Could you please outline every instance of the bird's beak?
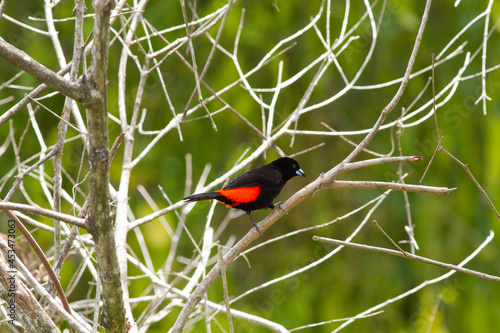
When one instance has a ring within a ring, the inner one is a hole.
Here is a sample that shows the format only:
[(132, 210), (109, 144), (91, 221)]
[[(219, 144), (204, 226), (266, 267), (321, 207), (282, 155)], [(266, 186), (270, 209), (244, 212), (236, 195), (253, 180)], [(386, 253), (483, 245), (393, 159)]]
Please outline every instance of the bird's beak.
[(300, 176), (305, 177), (305, 174), (302, 169), (300, 169), (296, 171), (296, 175)]

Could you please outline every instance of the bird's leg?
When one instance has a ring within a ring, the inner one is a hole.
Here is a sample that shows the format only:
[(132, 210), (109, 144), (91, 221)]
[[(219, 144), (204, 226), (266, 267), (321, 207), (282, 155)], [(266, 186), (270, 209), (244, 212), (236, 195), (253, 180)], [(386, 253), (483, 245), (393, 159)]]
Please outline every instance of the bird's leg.
[(279, 209), (283, 210), (281, 207), (281, 206), (283, 203), (283, 201), (278, 201), (277, 203), (271, 204), (273, 205), (269, 208), (275, 208), (277, 205)]
[(257, 231), (261, 234), (262, 234), (257, 225), (253, 220), (253, 219), (251, 215), (250, 211), (246, 211), (246, 212), (250, 218), (253, 225)]

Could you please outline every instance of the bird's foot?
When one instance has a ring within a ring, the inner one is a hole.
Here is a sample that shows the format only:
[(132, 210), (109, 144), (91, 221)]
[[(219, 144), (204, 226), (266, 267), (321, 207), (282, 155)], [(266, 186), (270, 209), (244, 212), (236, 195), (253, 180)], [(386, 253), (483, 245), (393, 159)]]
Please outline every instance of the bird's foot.
[(270, 208), (275, 208), (277, 205), (279, 209), (283, 210), (281, 206), (283, 203), (283, 201), (279, 201), (279, 202), (272, 204), (274, 205)]
[(255, 222), (252, 221), (252, 223), (256, 230), (261, 234), (262, 234), (262, 233)]
[(252, 223), (256, 230), (262, 235), (262, 233), (255, 222), (254, 222), (252, 217), (250, 211), (246, 211), (247, 215), (249, 216)]

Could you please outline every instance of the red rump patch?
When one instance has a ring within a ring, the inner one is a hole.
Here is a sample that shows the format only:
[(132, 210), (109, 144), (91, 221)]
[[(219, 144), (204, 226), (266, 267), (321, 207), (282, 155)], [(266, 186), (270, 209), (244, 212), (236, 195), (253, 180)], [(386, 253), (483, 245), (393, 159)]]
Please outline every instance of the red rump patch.
[(254, 201), (260, 193), (260, 189), (259, 185), (254, 187), (247, 187), (230, 189), (215, 191), (237, 204), (242, 203), (246, 203)]

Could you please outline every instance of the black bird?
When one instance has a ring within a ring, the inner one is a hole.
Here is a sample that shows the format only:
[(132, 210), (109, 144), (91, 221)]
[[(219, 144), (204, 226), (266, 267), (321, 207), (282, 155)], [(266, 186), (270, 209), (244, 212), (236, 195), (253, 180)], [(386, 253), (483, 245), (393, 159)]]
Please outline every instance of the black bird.
[(284, 202), (273, 203), (287, 181), (296, 176), (300, 176), (305, 177), (305, 174), (300, 167), (297, 161), (291, 158), (283, 157), (243, 174), (233, 180), (226, 186), (220, 190), (213, 192), (194, 194), (184, 198), (184, 202), (191, 202), (214, 199), (225, 204), (229, 208), (231, 207), (245, 211), (249, 216), (253, 225), (260, 234), (259, 229), (253, 220), (251, 215), (251, 211), (267, 208), (274, 208), (281, 205)]

